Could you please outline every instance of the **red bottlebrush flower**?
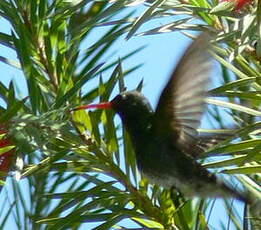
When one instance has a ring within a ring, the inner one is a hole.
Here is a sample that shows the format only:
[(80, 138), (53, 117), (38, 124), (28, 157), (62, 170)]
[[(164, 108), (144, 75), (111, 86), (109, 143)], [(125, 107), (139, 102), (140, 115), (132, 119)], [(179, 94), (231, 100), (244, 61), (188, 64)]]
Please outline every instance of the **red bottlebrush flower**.
[(221, 1), (232, 2), (235, 4), (235, 9), (236, 11), (240, 11), (241, 9), (247, 5), (252, 4), (250, 3), (254, 1), (252, 0), (223, 0)]
[(15, 151), (14, 150), (10, 150), (10, 151), (4, 153), (0, 155), (0, 172), (5, 172), (7, 173), (10, 169), (12, 160), (15, 153)]
[[(3, 173), (4, 175), (8, 173), (11, 167), (11, 165), (13, 158), (15, 154), (15, 150), (16, 149), (12, 148), (1, 154), (0, 155), (0, 173)], [(3, 148), (10, 146), (12, 146), (12, 142), (8, 139), (4, 137), (1, 139), (0, 140), (0, 149)], [(0, 134), (4, 134), (8, 132), (7, 131), (1, 127), (0, 130)], [(5, 177), (1, 176), (0, 177), (1, 180), (5, 180)]]
[(245, 6), (251, 3), (253, 1), (251, 0), (236, 0), (236, 10), (240, 10)]

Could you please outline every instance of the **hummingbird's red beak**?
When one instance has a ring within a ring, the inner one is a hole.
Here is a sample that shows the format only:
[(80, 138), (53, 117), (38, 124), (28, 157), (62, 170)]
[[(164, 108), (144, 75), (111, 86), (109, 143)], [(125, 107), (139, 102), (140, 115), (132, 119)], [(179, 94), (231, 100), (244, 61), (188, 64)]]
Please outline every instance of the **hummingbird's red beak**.
[(94, 108), (99, 109), (110, 109), (112, 107), (112, 103), (110, 102), (104, 102), (102, 103), (96, 104), (92, 104), (80, 106), (73, 109), (70, 111), (75, 111), (79, 110), (88, 109)]

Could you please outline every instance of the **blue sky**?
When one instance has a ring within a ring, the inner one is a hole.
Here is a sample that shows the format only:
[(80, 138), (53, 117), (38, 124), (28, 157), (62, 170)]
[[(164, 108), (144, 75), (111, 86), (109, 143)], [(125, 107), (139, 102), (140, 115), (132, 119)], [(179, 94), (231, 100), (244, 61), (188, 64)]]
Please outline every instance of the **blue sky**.
[[(174, 67), (190, 41), (190, 40), (183, 35), (177, 32), (173, 32), (171, 33), (153, 36), (134, 37), (127, 41), (123, 37), (117, 42), (117, 47), (121, 47), (120, 48), (114, 58), (118, 58), (132, 50), (143, 45), (147, 45), (147, 48), (127, 61), (123, 63), (123, 68), (128, 68), (140, 63), (145, 63), (142, 67), (126, 79), (126, 85), (128, 89), (132, 89), (137, 86), (137, 85), (142, 78), (144, 79), (144, 85), (143, 92), (149, 99), (155, 108), (156, 103), (161, 91), (169, 77)], [(21, 95), (23, 98), (26, 94), (25, 80), (21, 71), (0, 62), (0, 71), (1, 81), (7, 84), (12, 78), (16, 83), (16, 84), (21, 91)], [(1, 56), (2, 56), (16, 60), (16, 56), (15, 52), (0, 45), (0, 50)], [(6, 21), (0, 18), (1, 29), (0, 30), (2, 32), (10, 33), (10, 27)], [(154, 21), (143, 26), (140, 30), (146, 30), (150, 28), (160, 26), (162, 22), (156, 22)], [(218, 219), (212, 216), (211, 221), (214, 225), (218, 224)], [(89, 42), (94, 42), (98, 35), (94, 34)], [(220, 205), (216, 208), (223, 213), (223, 210)], [(220, 214), (220, 219), (223, 219), (224, 215)], [(168, 19), (163, 22), (167, 23)]]

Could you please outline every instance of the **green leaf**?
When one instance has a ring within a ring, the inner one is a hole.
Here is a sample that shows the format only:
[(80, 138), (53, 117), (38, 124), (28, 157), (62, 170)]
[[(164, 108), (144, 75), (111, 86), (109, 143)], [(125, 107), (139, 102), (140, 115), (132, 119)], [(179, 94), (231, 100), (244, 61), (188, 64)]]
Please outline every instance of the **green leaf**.
[(241, 166), (243, 167), (239, 167), (232, 169), (230, 169), (222, 170), (221, 173), (230, 174), (250, 174), (261, 173), (261, 166)]
[(166, 0), (156, 0), (151, 7), (148, 8), (143, 15), (142, 15), (134, 22), (132, 27), (128, 34), (127, 34), (126, 38), (127, 40), (130, 39), (143, 23), (148, 20), (148, 18), (152, 15), (156, 8), (162, 5), (165, 1)]
[(241, 105), (229, 102), (218, 100), (207, 98), (206, 101), (207, 103), (211, 104), (228, 108), (239, 111), (245, 113), (255, 116), (261, 116), (261, 112)]
[(256, 78), (257, 77), (248, 77), (250, 78), (235, 80), (237, 81), (230, 82), (226, 84), (216, 88), (209, 91), (209, 94), (214, 95), (221, 93), (223, 93), (228, 90), (232, 90), (232, 89), (247, 85), (247, 84), (251, 84), (251, 83), (255, 82)]
[(0, 56), (0, 61), (4, 63), (9, 65), (18, 69), (21, 69), (20, 63), (16, 61), (6, 58), (2, 56)]
[[(224, 16), (229, 15), (228, 12), (232, 10), (235, 5), (236, 4), (232, 1), (223, 1), (221, 2), (213, 8), (212, 8), (210, 12), (211, 14), (215, 14)], [(225, 13), (227, 14), (224, 14)]]
[(3, 123), (9, 120), (15, 115), (17, 114), (19, 110), (23, 107), (25, 102), (28, 99), (26, 98), (20, 101), (14, 102), (12, 106), (10, 106), (6, 112), (4, 112), (0, 118), (0, 123)]
[(93, 75), (100, 69), (103, 64), (104, 63), (100, 64), (93, 69), (89, 71), (86, 75), (83, 76), (79, 79), (77, 81), (71, 89), (67, 92), (62, 97), (58, 98), (53, 108), (56, 109), (62, 106), (63, 105), (72, 98), (89, 79)]

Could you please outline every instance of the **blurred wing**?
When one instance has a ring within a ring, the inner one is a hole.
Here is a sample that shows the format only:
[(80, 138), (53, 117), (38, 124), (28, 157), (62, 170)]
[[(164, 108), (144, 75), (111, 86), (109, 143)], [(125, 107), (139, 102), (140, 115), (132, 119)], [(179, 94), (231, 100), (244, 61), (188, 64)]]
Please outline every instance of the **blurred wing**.
[(207, 149), (212, 148), (216, 145), (230, 137), (232, 137), (232, 134), (213, 134), (209, 135), (199, 135), (196, 142), (192, 145), (185, 145), (185, 148), (183, 148), (183, 151), (188, 154), (194, 158), (198, 159), (205, 156), (205, 154), (204, 154)]
[(187, 147), (195, 142), (198, 135), (196, 129), (199, 127), (202, 114), (204, 110), (204, 100), (206, 93), (208, 81), (212, 67), (212, 63), (208, 52), (210, 37), (207, 33), (202, 33), (188, 48), (181, 59), (161, 95), (156, 109), (155, 116), (154, 126), (158, 131), (164, 129), (171, 130), (178, 144), (185, 145)]

